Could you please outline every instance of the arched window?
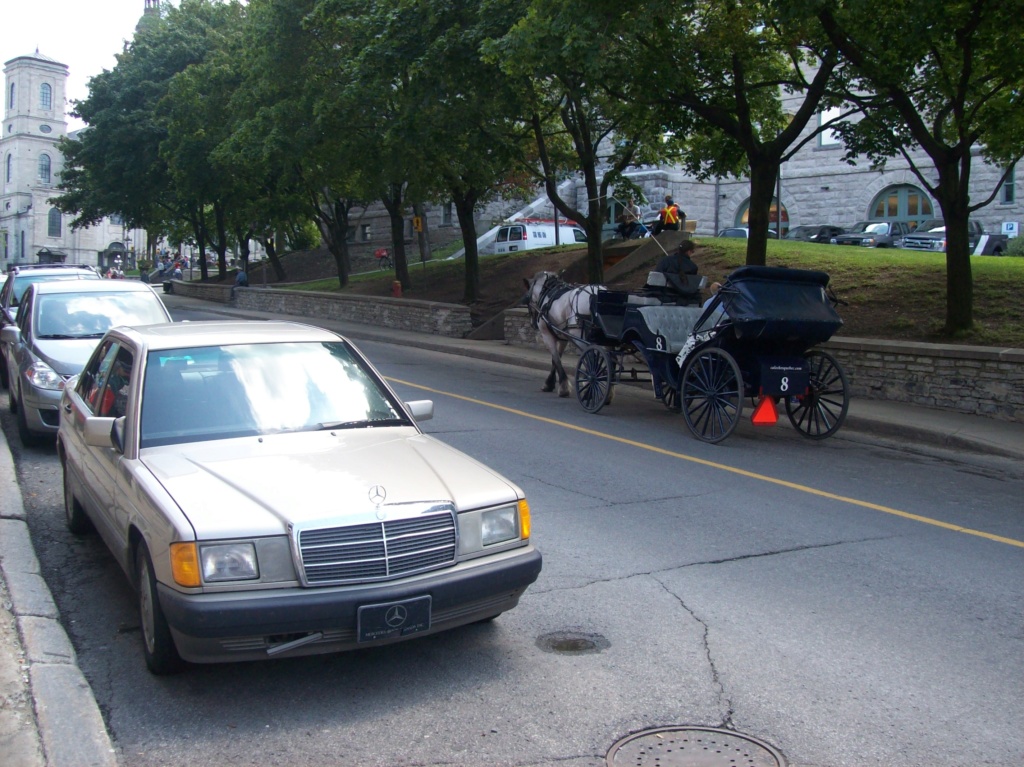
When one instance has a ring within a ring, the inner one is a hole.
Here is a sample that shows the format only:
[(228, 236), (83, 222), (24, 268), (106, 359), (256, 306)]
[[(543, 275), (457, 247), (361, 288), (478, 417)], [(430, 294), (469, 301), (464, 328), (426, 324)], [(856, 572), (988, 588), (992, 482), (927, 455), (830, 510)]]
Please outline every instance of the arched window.
[[(769, 212), (769, 225), (771, 236), (774, 236), (778, 225), (778, 219), (779, 211), (776, 198), (773, 198)], [(749, 226), (749, 206), (750, 202), (748, 198), (739, 209), (736, 220), (736, 226)], [(783, 205), (781, 209), (781, 234), (784, 235), (789, 231), (789, 217), (787, 208)]]
[(9, 109), (14, 111), (16, 104), (16, 96), (15, 83), (11, 83), (9, 90)]
[(875, 198), (869, 210), (869, 219), (874, 220), (897, 221), (907, 222), (912, 229), (925, 220), (933, 217), (933, 207), (929, 198), (922, 190), (912, 185), (899, 185), (886, 188)]
[(56, 207), (49, 209), (48, 218), (48, 237), (60, 237), (61, 235), (62, 222), (61, 213)]
[(9, 183), (12, 179), (13, 171), (13, 157), (10, 153), (6, 156), (5, 169), (5, 181)]
[(40, 183), (44, 185), (49, 185), (51, 181), (51, 160), (48, 154), (40, 154), (38, 165), (38, 174)]
[(43, 83), (40, 87), (40, 109), (49, 110), (52, 108), (52, 87), (47, 83)]

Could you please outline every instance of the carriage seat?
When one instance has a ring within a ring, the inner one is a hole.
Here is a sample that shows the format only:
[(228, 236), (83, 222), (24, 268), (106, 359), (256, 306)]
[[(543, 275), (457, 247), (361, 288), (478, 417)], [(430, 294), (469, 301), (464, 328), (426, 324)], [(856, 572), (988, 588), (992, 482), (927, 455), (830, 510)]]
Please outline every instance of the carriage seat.
[(700, 302), (700, 291), (707, 285), (707, 277), (693, 275), (671, 276), (659, 271), (650, 271), (643, 291), (644, 295), (651, 296), (657, 298), (663, 303), (670, 303), (692, 304)]
[(683, 347), (703, 313), (703, 309), (699, 307), (675, 306), (642, 306), (636, 310), (642, 319), (650, 338), (659, 335), (665, 338), (669, 347), (668, 351), (678, 353)]

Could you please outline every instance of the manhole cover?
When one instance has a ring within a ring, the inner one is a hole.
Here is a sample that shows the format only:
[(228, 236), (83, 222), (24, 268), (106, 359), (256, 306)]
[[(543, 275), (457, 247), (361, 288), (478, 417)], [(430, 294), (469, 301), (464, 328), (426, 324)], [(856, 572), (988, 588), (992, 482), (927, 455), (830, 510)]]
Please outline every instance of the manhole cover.
[(609, 642), (602, 635), (575, 631), (558, 631), (541, 636), (536, 641), (537, 646), (544, 651), (572, 655), (598, 653), (609, 647)]
[(753, 738), (722, 729), (690, 727), (666, 727), (643, 731), (621, 739), (609, 750), (606, 760), (607, 767), (645, 767), (649, 765), (659, 767), (785, 767), (785, 760), (777, 750), (767, 744)]

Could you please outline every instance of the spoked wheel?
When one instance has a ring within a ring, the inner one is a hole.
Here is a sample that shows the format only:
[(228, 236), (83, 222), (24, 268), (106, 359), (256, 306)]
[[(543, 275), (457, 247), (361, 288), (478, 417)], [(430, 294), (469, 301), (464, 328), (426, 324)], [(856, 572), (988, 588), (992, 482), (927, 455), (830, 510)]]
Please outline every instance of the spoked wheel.
[(679, 390), (671, 387), (672, 386), (665, 386), (664, 393), (661, 402), (671, 411), (676, 413), (680, 412), (680, 401)]
[(683, 414), (688, 426), (696, 438), (709, 443), (717, 443), (729, 436), (735, 429), (742, 413), (744, 389), (741, 372), (735, 360), (729, 353), (717, 348), (708, 348), (693, 356), (686, 364), (682, 377), (680, 394)]
[(809, 392), (801, 398), (786, 398), (787, 414), (793, 426), (805, 437), (818, 440), (828, 438), (841, 427), (846, 417), (850, 398), (847, 379), (839, 363), (828, 353), (814, 349), (806, 354), (810, 370)]
[(610, 353), (602, 347), (590, 346), (584, 350), (576, 369), (575, 382), (576, 398), (583, 409), (590, 413), (596, 413), (611, 401), (614, 382), (614, 364)]

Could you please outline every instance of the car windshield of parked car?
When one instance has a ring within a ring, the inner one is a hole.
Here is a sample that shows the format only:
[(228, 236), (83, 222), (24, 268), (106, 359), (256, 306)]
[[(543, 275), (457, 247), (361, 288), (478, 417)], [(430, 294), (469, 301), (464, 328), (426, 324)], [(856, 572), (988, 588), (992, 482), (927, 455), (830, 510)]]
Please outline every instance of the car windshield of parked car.
[(244, 344), (151, 351), (148, 356), (142, 398), (140, 448), (219, 439), (299, 431), (371, 428), (412, 425), (398, 404), (353, 349), (343, 342), (329, 343), (278, 343)]
[(35, 337), (39, 339), (61, 339), (100, 338), (109, 328), (121, 325), (146, 325), (167, 322), (167, 316), (158, 297), (151, 290), (136, 292), (117, 292), (63, 293), (41, 294), (36, 303)]

